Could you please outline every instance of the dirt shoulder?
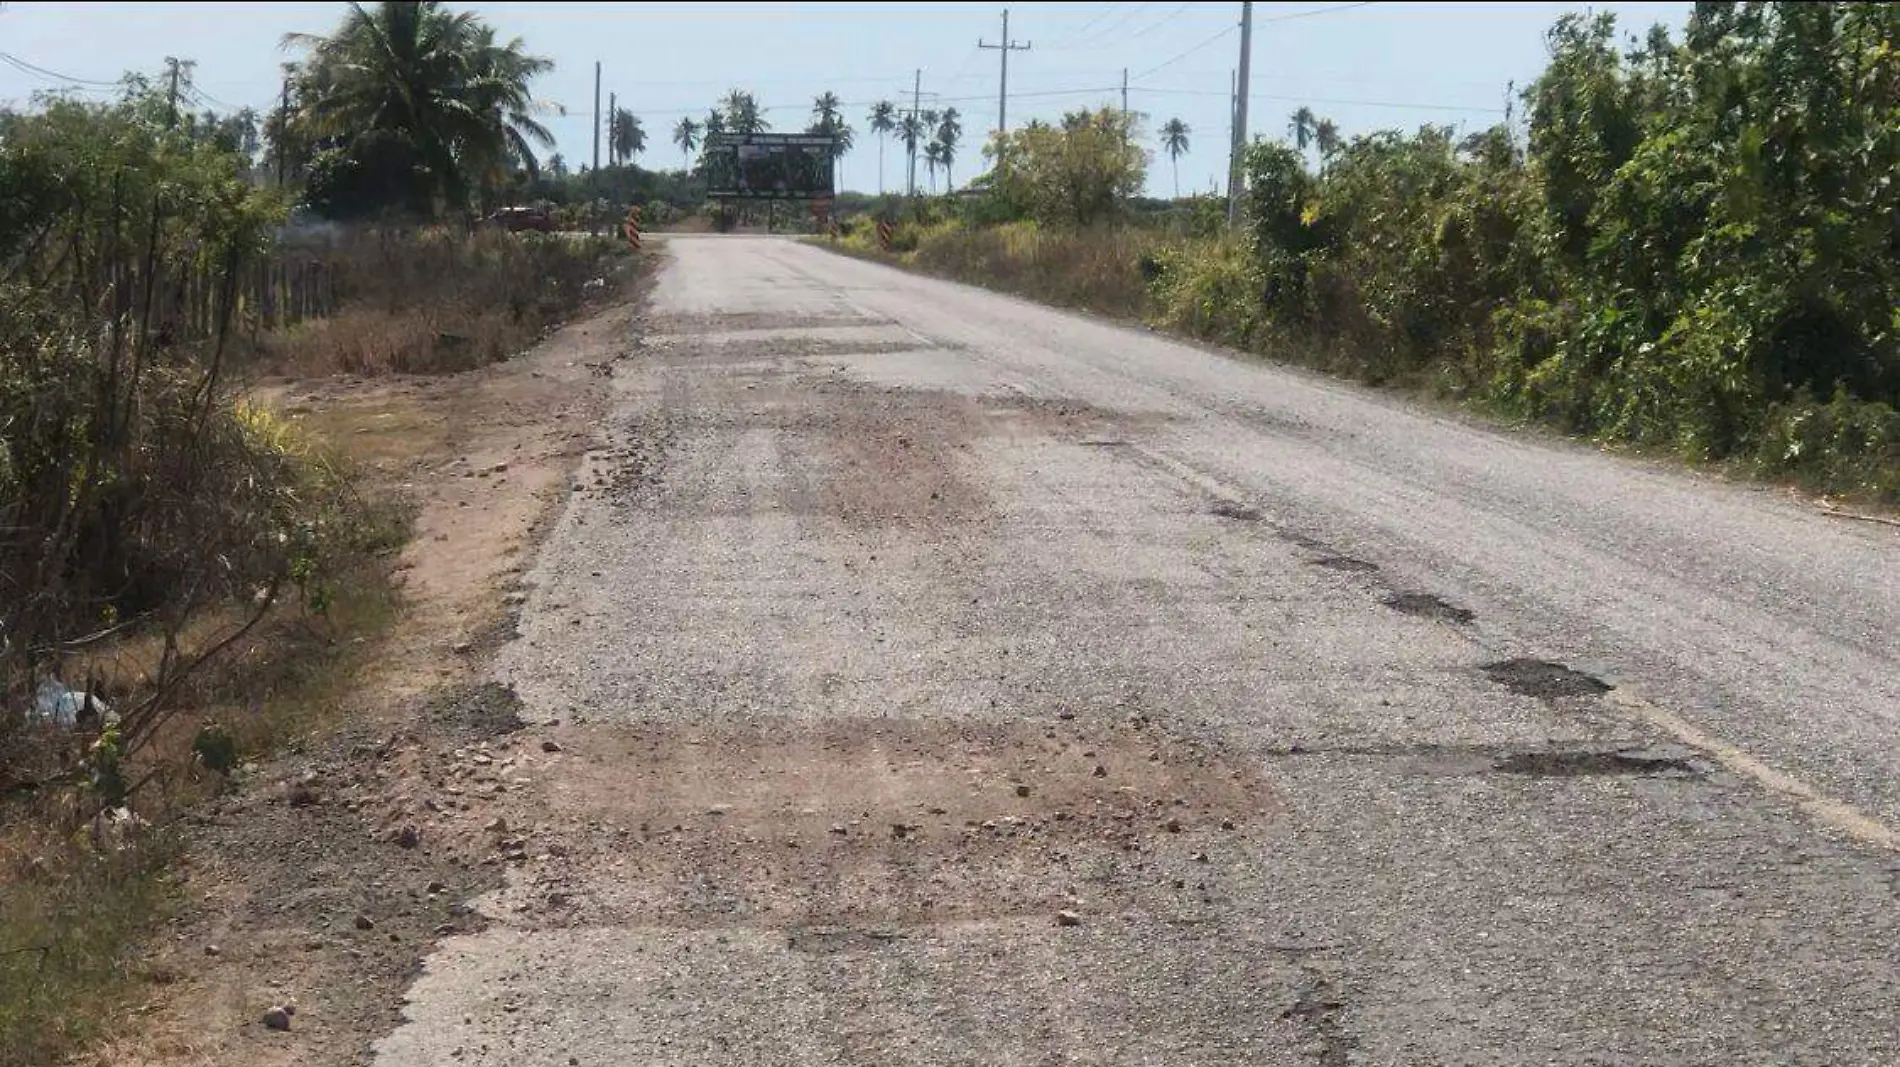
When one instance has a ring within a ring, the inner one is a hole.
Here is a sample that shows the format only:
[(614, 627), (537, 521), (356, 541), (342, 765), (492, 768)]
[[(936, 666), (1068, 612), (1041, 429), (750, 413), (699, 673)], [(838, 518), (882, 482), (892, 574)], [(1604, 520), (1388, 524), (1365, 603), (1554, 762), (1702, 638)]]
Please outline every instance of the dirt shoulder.
[[(538, 763), (553, 756), (520, 726), (507, 691), (481, 683), (486, 655), (510, 633), (524, 564), (569, 492), (572, 473), (596, 440), (615, 367), (634, 345), (644, 281), (625, 299), (565, 327), (521, 357), (461, 375), (264, 383), (261, 397), (367, 464), (372, 480), (403, 491), (416, 505), (415, 536), (396, 565), (403, 611), (322, 731), (245, 773), (240, 786), (192, 814), (181, 881), (185, 907), (139, 964), (150, 991), (93, 1061), (116, 1064), (322, 1064), (358, 1062), (372, 1039), (395, 1023), (406, 988), (435, 939), (480, 922), (463, 901), (500, 882), (502, 865), (523, 858), (502, 827), (521, 820), (514, 800)], [(294, 1008), (288, 1033), (267, 1029), (263, 1015), (280, 1004)]]

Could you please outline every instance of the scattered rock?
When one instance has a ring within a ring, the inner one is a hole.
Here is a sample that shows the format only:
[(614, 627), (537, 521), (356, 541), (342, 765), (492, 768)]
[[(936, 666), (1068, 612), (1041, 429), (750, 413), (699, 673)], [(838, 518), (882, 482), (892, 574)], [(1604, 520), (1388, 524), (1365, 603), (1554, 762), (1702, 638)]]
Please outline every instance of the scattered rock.
[(903, 823), (893, 823), (891, 829), (893, 839), (905, 839), (912, 831), (912, 827)]
[(1017, 797), (1028, 797), (1031, 793), (1031, 787), (1026, 784), (1018, 784), (1015, 789)]
[(562, 746), (557, 742), (551, 739), (541, 741), (541, 750), (545, 753), (557, 753), (562, 751)]
[(441, 881), (437, 880), (429, 883), (427, 887), (427, 892), (432, 895), (439, 894), (447, 890), (446, 884)]
[(474, 647), (470, 641), (464, 640), (454, 643), (451, 647), (452, 654), (461, 655), (469, 654)]
[(1080, 914), (1074, 911), (1065, 909), (1057, 913), (1056, 922), (1058, 926), (1071, 927), (1080, 925), (1082, 920)]
[(286, 791), (285, 797), (287, 805), (293, 808), (301, 808), (317, 804), (319, 800), (318, 793), (308, 784), (301, 781), (290, 786)]
[(394, 839), (396, 844), (403, 849), (415, 849), (420, 843), (420, 831), (413, 825), (405, 825), (397, 831)]
[(221, 955), (221, 951), (220, 947), (214, 944), (207, 944), (204, 948), (204, 955), (211, 957), (217, 957)]
[(1182, 830), (1182, 824), (1178, 818), (1171, 818), (1166, 821), (1165, 826), (1166, 830), (1170, 833), (1180, 833)]
[(834, 824), (829, 831), (831, 834), (843, 836), (849, 832), (843, 824)]
[(375, 925), (374, 920), (365, 914), (358, 914), (354, 920), (355, 929), (366, 931), (373, 929)]
[(484, 831), (495, 834), (506, 834), (510, 828), (504, 817), (497, 816), (483, 827)]
[(1205, 864), (1209, 862), (1209, 858), (1206, 852), (1199, 852), (1194, 854), (1192, 858), (1197, 862)]
[(1231, 819), (1223, 819), (1220, 824), (1220, 828), (1225, 831), (1231, 831), (1235, 829), (1235, 822)]
[(268, 1029), (275, 1031), (289, 1031), (291, 1023), (291, 1011), (283, 1006), (274, 1006), (265, 1012), (262, 1018), (263, 1025)]
[(1095, 778), (1106, 777), (1108, 772), (1105, 766), (1101, 764), (1097, 764), (1094, 768), (1092, 774)]

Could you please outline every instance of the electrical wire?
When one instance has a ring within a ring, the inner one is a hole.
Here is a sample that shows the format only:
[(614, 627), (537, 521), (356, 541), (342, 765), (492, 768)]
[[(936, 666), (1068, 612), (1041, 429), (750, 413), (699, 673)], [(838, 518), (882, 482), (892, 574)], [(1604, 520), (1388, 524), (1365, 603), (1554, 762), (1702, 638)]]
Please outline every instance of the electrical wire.
[(0, 59), (23, 73), (35, 75), (55, 81), (72, 84), (116, 88), (123, 84), (118, 80), (109, 81), (83, 78), (67, 75), (38, 66), (10, 53), (0, 51)]
[(1362, 2), (1348, 3), (1326, 8), (1297, 12), (1257, 19), (1256, 23), (1274, 23), (1330, 14), (1347, 11), (1370, 6), (1374, 0), (1362, 0)]
[[(1503, 114), (1504, 108), (1470, 105), (1328, 98), (1271, 94), (1248, 93), (1249, 100), (1331, 105), (1423, 110), (1493, 113)], [(1161, 95), (1212, 97), (1224, 97), (1230, 94), (1214, 90), (1204, 90), (1131, 86), (1131, 90)]]
[(1060, 49), (1047, 49), (1051, 50), (1072, 51), (1091, 49), (1100, 46), (1146, 10), (1155, 6), (1155, 1), (1137, 4), (1126, 13), (1124, 17), (1104, 27), (1094, 35), (1084, 40), (1079, 40)]
[(1096, 26), (1115, 12), (1117, 4), (1111, 3), (1103, 6), (1101, 11), (1076, 31), (1062, 38), (1058, 38), (1045, 47), (1049, 50), (1067, 50), (1069, 46), (1068, 42), (1085, 37)]
[(1134, 32), (1131, 37), (1139, 38), (1157, 29), (1178, 19), (1196, 6), (1196, 0), (1188, 0), (1166, 16), (1142, 29)]
[(1163, 62), (1134, 76), (1132, 80), (1137, 81), (1166, 68), (1214, 44), (1237, 31), (1239, 27), (1235, 25), (1224, 29), (1210, 37)]

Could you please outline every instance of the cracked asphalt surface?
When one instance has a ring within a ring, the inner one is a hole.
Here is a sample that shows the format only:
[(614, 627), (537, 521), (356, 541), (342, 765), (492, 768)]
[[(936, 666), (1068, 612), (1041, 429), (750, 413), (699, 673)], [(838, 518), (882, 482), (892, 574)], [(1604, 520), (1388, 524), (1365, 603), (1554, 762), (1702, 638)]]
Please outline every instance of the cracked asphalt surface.
[(518, 634), (496, 666), (530, 720), (558, 729), (563, 753), (536, 797), (543, 814), (503, 888), (477, 902), (491, 925), (443, 943), (410, 993), (403, 1025), (376, 1047), (377, 1064), (1889, 1064), (1900, 1061), (1900, 749), (1900, 536), (1818, 515), (1780, 496), (1470, 426), (1336, 383), (777, 240), (677, 237), (633, 350), (614, 369), (617, 404), (534, 571)]

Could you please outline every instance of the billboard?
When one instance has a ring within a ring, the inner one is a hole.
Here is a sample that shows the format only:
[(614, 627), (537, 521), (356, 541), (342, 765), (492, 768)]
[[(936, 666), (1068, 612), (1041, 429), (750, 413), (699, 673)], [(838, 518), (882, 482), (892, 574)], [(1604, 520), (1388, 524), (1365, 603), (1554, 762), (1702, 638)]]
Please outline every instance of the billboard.
[(741, 134), (721, 133), (708, 135), (704, 140), (702, 164), (709, 184), (708, 195), (713, 198), (751, 200), (808, 199), (831, 196), (834, 188), (833, 169), (837, 139), (828, 135), (798, 134)]

